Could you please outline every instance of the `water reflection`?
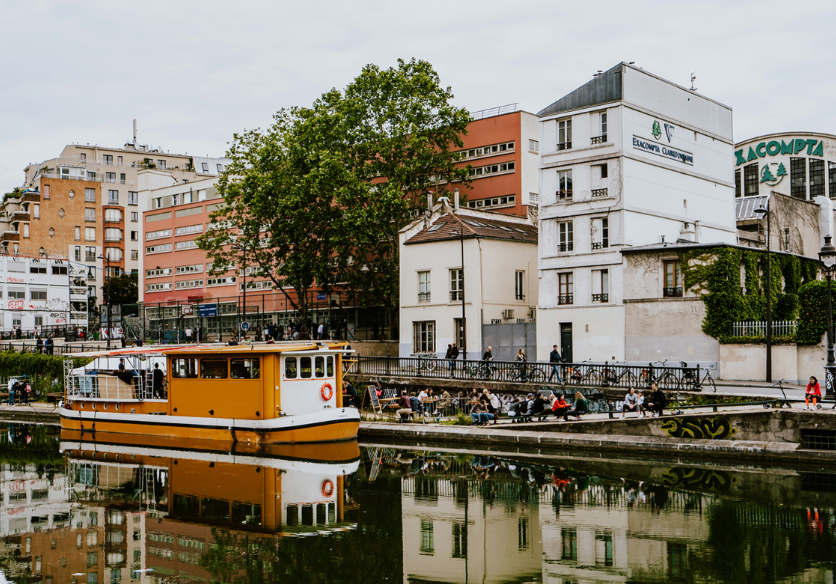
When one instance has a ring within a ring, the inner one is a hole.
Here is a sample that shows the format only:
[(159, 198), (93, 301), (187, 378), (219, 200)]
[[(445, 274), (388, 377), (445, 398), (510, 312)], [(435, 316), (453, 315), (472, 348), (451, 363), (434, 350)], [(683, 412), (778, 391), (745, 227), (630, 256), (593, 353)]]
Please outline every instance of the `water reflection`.
[(151, 446), (98, 440), (46, 426), (0, 425), (0, 485), (4, 502), (0, 515), (0, 570), (9, 581), (54, 583), (189, 582), (404, 582), (412, 584), (443, 582), (545, 582), (559, 584), (594, 582), (833, 582), (836, 476), (830, 471), (672, 463), (565, 456), (552, 458), (531, 455), (383, 447), (359, 448), (357, 444), (273, 447), (266, 451), (239, 444), (232, 453), (208, 445), (201, 451), (162, 441)]

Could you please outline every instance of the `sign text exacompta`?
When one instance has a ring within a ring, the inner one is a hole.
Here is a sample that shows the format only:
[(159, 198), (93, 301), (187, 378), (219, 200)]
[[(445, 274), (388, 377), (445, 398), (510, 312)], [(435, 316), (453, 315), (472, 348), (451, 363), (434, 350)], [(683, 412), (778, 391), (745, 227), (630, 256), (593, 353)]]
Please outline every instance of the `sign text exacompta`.
[(663, 157), (679, 161), (688, 165), (693, 165), (693, 154), (656, 143), (650, 140), (633, 135), (633, 147), (637, 149)]

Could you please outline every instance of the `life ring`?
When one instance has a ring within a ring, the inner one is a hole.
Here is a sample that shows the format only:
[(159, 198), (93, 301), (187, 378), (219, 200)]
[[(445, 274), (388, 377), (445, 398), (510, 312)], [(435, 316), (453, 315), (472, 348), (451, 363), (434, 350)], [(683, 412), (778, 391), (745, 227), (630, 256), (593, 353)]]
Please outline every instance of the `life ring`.
[(331, 497), (333, 493), (334, 489), (333, 483), (329, 480), (326, 479), (323, 483), (322, 488), (322, 492), (323, 496), (327, 497)]
[(330, 383), (325, 382), (321, 388), (321, 396), (323, 400), (328, 401), (332, 398), (333, 394), (333, 389)]

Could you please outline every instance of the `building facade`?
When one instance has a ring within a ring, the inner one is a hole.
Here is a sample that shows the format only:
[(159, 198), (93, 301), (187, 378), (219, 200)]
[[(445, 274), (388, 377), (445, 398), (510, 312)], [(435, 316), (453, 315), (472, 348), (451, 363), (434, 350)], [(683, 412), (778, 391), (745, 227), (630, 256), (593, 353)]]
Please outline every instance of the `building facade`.
[[(467, 348), (467, 359), (480, 359), (483, 349), (483, 323), (506, 324), (534, 321), (538, 290), (536, 277), (537, 247), (537, 228), (528, 219), (464, 208), (454, 202), (452, 209), (445, 200), (435, 206), (431, 216), (417, 220), (400, 232), (400, 355), (433, 354), (444, 357), (448, 344), (455, 343), (460, 349)], [(464, 303), (464, 328), (462, 323)]]
[[(626, 63), (621, 63), (540, 111), (540, 228), (539, 251), (540, 289), (537, 324), (538, 360), (546, 360), (553, 344), (558, 344), (565, 360), (621, 360), (625, 358), (624, 261), (620, 251), (635, 246), (681, 240), (736, 244), (733, 168), (732, 109)], [(676, 294), (674, 282), (669, 293)]]

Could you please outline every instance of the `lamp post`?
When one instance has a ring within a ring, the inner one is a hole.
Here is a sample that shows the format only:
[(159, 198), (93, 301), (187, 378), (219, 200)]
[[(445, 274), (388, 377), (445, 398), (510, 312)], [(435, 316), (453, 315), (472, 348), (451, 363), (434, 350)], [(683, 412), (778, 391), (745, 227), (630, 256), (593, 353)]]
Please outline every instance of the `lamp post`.
[[(243, 321), (246, 321), (246, 268), (247, 270), (246, 261), (246, 257), (244, 254), (243, 284)], [(232, 248), (245, 253), (246, 249), (239, 245), (233, 245)], [(241, 327), (239, 322), (238, 331), (238, 339), (240, 342), (241, 336)]]
[(833, 326), (832, 303), (831, 282), (833, 274), (836, 270), (836, 248), (831, 244), (832, 237), (829, 235), (824, 237), (824, 244), (818, 254), (822, 269), (825, 275), (827, 284), (827, 361), (825, 368), (826, 373), (825, 380), (825, 398), (830, 399), (836, 398), (836, 391), (834, 391), (834, 370), (836, 370), (836, 358), (834, 358), (834, 335)]
[(459, 235), (460, 240), (462, 269), (461, 270), (461, 312), (462, 310), (461, 325), (462, 353), (463, 362), (467, 360), (466, 337), (465, 304), (465, 284), (464, 261), (464, 229), (462, 225), (458, 231), (459, 232), (453, 231), (453, 235)]
[(107, 261), (107, 268), (105, 272), (104, 286), (106, 291), (107, 313), (107, 349), (111, 348), (112, 325), (111, 322), (111, 307), (109, 286), (108, 288), (107, 285), (110, 275), (109, 263), (110, 259), (108, 253), (98, 256), (98, 258)]
[(755, 210), (756, 213), (766, 216), (767, 222), (767, 233), (766, 237), (767, 251), (766, 255), (767, 263), (765, 270), (766, 274), (766, 366), (765, 379), (768, 383), (772, 381), (772, 354), (771, 356), (772, 334), (771, 293), (771, 245), (770, 241), (771, 235), (771, 225), (769, 208), (770, 200), (768, 197), (766, 207), (761, 207)]

